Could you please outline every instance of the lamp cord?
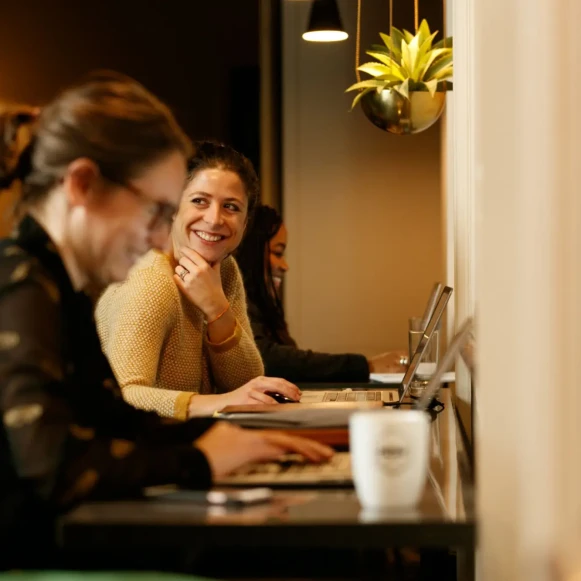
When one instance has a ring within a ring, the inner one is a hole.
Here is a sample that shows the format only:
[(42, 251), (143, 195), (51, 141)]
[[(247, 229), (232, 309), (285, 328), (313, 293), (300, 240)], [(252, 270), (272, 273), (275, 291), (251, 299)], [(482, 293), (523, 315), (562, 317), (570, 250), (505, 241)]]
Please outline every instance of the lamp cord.
[[(358, 0), (357, 7), (356, 41), (355, 60), (355, 66), (356, 78), (358, 82), (361, 82), (361, 77), (358, 69), (360, 62), (361, 27), (362, 0)], [(415, 30), (417, 33), (419, 26), (419, 0), (414, 0), (414, 18)], [(389, 0), (389, 34), (392, 35), (393, 11), (393, 0)], [(444, 48), (446, 45), (446, 0), (443, 0), (443, 14)], [(389, 52), (392, 57), (392, 50), (390, 46)]]
[[(356, 39), (355, 62), (355, 66), (356, 78), (358, 82), (361, 82), (361, 78), (360, 73), (358, 69), (360, 62), (360, 55), (361, 33), (361, 20), (362, 4), (362, 0), (358, 0), (357, 9)], [(392, 32), (393, 12), (393, 0), (389, 0), (389, 31), (390, 37)], [(390, 47), (389, 52), (392, 57), (392, 51)]]
[(419, 26), (419, 0), (414, 0), (414, 16), (415, 32), (417, 33)]
[(362, 0), (358, 0), (357, 11), (356, 37), (355, 63), (356, 80), (361, 83), (360, 71), (358, 70), (360, 59), (360, 46), (361, 24), (361, 16)]

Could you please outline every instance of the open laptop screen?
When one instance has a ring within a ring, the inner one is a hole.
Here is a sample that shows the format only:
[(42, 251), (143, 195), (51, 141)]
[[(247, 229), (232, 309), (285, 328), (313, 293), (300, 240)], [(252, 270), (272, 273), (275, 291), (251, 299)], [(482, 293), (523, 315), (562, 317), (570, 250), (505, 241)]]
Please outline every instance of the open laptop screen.
[(412, 380), (419, 366), (420, 362), (435, 331), (442, 317), (451, 295), (454, 290), (450, 287), (446, 286), (442, 292), (439, 298), (433, 313), (412, 357), (410, 363), (399, 388), (399, 401), (402, 402), (407, 395)]

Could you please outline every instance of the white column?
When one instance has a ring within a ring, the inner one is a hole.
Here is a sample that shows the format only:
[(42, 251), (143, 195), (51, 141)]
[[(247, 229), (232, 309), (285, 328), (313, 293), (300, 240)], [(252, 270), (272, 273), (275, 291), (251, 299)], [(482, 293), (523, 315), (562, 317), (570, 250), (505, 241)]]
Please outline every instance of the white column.
[[(466, 318), (474, 314), (476, 281), (475, 276), (476, 249), (475, 236), (475, 220), (476, 202), (474, 182), (474, 69), (472, 65), (474, 33), (473, 14), (473, 2), (464, 0), (454, 1), (448, 0), (446, 8), (446, 35), (454, 35), (454, 90), (448, 94), (443, 150), (445, 218), (447, 283), (455, 289), (454, 304), (448, 306), (448, 340), (452, 337), (455, 331)], [(470, 376), (465, 366), (459, 362), (457, 368), (456, 395), (462, 403), (462, 414), (468, 421), (471, 395), (470, 388)]]
[(577, 375), (581, 352), (581, 241), (581, 196), (576, 170), (581, 159), (581, 127), (579, 111), (581, 64), (581, 45), (576, 29), (581, 21), (581, 7), (578, 0), (471, 0), (474, 6), (474, 53), (476, 122), (474, 133), (477, 175), (473, 176), (479, 208), (477, 278), (479, 383), (477, 387), (478, 505), (480, 516), (480, 574), (485, 581), (552, 580), (551, 561), (577, 537), (581, 520), (580, 434), (581, 414)]

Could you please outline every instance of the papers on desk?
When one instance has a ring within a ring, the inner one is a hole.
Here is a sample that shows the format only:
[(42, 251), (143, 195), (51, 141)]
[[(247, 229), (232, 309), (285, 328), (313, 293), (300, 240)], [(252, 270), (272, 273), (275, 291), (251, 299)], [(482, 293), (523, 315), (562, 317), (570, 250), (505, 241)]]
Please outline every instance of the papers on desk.
[(324, 428), (347, 428), (350, 415), (358, 410), (353, 408), (349, 409), (327, 409), (297, 409), (286, 411), (280, 411), (268, 413), (240, 413), (218, 414), (217, 417), (231, 421), (243, 427), (254, 428), (293, 429)]
[[(404, 375), (403, 373), (370, 373), (370, 380), (375, 381), (386, 384), (399, 384), (402, 382)], [(455, 381), (455, 371), (445, 373), (442, 377), (442, 383), (447, 383)]]

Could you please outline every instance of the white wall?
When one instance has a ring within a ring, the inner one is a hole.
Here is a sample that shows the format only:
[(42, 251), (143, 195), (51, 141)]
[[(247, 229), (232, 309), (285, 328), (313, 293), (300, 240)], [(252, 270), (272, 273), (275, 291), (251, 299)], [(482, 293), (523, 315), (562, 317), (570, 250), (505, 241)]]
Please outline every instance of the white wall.
[[(352, 94), (345, 95), (344, 90), (355, 81), (354, 66), (356, 6), (355, 0), (344, 0), (339, 3), (346, 28), (351, 33), (348, 41), (328, 44), (307, 43), (300, 37), (306, 26), (310, 2), (283, 2), (283, 212), (290, 234), (288, 256), (291, 269), (286, 285), (286, 308), (291, 331), (301, 346), (333, 352), (355, 350), (369, 355), (383, 350), (407, 346), (407, 317), (421, 314), (434, 281), (444, 276), (441, 205), (441, 147), (439, 123), (420, 135), (402, 137), (384, 133), (369, 123), (359, 109), (349, 112)], [(363, 47), (379, 40), (378, 32), (387, 30), (387, 3), (383, 0), (366, 0), (363, 4)]]
[[(447, 0), (447, 35), (454, 36), (454, 90), (449, 93), (443, 135), (444, 212), (446, 223), (446, 270), (448, 283), (456, 289), (453, 305), (449, 306), (449, 315), (454, 310), (454, 320), (449, 319), (448, 333), (450, 337), (468, 316), (474, 316), (476, 287), (476, 233), (477, 203), (474, 178), (475, 168), (475, 105), (476, 95), (474, 89), (474, 11), (472, 2), (463, 0)], [(455, 389), (458, 407), (466, 428), (470, 430), (471, 406), (471, 377), (467, 368), (460, 359), (456, 366), (456, 382)]]
[(471, 58), (475, 72), (475, 128), (473, 136), (476, 164), (473, 179), (479, 208), (478, 225), (477, 294), (479, 382), (477, 388), (478, 509), (480, 518), (481, 578), (487, 581), (547, 581), (556, 579), (555, 564), (562, 551), (579, 560), (581, 545), (581, 393), (578, 383), (581, 339), (581, 202), (578, 173), (581, 156), (581, 58), (581, 40), (577, 31), (581, 16), (581, 3), (577, 0), (467, 0), (474, 6), (474, 42)]

